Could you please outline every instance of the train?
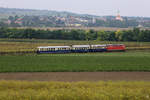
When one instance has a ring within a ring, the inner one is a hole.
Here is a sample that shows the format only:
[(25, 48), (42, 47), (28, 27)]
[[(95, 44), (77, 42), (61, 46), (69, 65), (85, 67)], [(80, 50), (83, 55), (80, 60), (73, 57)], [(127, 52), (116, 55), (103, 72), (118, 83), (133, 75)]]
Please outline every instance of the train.
[(126, 50), (126, 46), (123, 44), (105, 44), (101, 45), (100, 44), (96, 45), (80, 45), (64, 46), (45, 46), (37, 47), (37, 53), (40, 54), (51, 53), (49, 54), (58, 53), (83, 53), (98, 52), (109, 52), (120, 51), (124, 51)]

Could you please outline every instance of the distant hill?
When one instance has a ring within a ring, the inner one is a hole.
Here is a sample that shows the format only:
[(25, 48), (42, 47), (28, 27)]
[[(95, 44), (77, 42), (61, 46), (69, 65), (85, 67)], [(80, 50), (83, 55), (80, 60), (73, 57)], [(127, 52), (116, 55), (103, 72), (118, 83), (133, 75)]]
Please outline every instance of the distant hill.
[(41, 10), (29, 9), (25, 9), (11, 8), (0, 8), (0, 14), (8, 15), (6, 14), (14, 16), (13, 15), (23, 16), (21, 15), (35, 16), (59, 16), (63, 17), (70, 16), (84, 16), (93, 17), (97, 17), (93, 15), (83, 14), (78, 14), (64, 11), (60, 12), (59, 11), (45, 10)]
[(47, 10), (43, 10), (27, 9), (9, 8), (0, 8), (0, 26), (17, 27), (82, 27), (118, 27), (122, 28), (137, 27), (150, 27), (150, 18), (146, 17), (129, 17), (121, 16), (123, 17), (117, 16), (100, 16), (85, 14), (79, 14), (68, 12), (63, 11), (63, 12)]

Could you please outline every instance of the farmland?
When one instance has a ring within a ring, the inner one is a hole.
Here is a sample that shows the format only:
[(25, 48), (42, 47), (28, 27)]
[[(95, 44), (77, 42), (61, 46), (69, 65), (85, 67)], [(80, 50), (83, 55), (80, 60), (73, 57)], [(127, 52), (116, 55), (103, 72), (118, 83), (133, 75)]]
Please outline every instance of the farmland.
[(65, 82), (29, 82), (23, 81), (25, 82), (17, 81), (0, 81), (0, 100), (149, 100), (150, 98), (150, 82), (126, 82), (120, 81), (122, 82), (110, 82), (112, 81), (106, 82), (101, 81), (99, 82)]
[(118, 53), (120, 52), (112, 53), (97, 53), (77, 54), (53, 54), (45, 55), (47, 54), (37, 55), (35, 54), (18, 56), (16, 55), (0, 56), (0, 72), (85, 72), (108, 71), (150, 71), (150, 64), (149, 59), (150, 61), (150, 55), (149, 51), (141, 52), (139, 51), (135, 52), (129, 51), (131, 52), (124, 52)]
[[(31, 39), (0, 39), (0, 100), (149, 100), (150, 98), (150, 61), (150, 42), (121, 42), (99, 41), (85, 41), (63, 40), (53, 40)], [(124, 44), (128, 47), (126, 52), (116, 52), (94, 53), (82, 53), (60, 54), (36, 54), (35, 51), (38, 46), (54, 46), (61, 45), (84, 44), (111, 44)]]

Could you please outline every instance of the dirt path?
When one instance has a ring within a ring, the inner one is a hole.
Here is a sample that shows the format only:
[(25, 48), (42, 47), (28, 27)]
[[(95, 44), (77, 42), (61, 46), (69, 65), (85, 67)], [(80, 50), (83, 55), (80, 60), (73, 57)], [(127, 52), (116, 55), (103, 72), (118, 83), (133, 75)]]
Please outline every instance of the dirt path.
[(150, 81), (150, 72), (43, 72), (45, 73), (41, 72), (42, 73), (38, 72), (36, 72), (38, 73), (0, 73), (0, 80), (17, 80), (34, 81), (98, 81), (103, 80), (105, 81), (110, 80), (114, 81), (118, 80), (123, 81), (121, 80), (132, 81)]

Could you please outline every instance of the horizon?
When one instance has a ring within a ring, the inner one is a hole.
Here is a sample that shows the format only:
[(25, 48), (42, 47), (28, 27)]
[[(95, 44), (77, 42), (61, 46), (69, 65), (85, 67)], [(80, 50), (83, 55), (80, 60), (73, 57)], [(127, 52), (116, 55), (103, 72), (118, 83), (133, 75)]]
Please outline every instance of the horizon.
[(12, 0), (14, 1), (6, 0), (0, 0), (0, 7), (10, 8), (27, 9), (44, 10), (56, 11), (61, 12), (65, 11), (66, 12), (70, 12), (80, 14), (86, 14), (100, 16), (116, 16), (117, 14), (117, 12), (119, 9), (121, 17), (122, 16), (133, 17), (150, 17), (150, 14), (148, 13), (147, 13), (150, 8), (149, 6), (150, 2), (150, 1), (146, 0), (141, 0), (143, 1), (137, 0), (128, 0), (124, 1), (116, 0), (107, 0), (103, 1), (95, 0), (92, 1), (88, 0), (78, 1), (80, 0), (73, 1), (65, 0), (57, 1), (59, 0), (52, 1), (44, 0), (46, 1), (38, 0), (39, 1), (33, 0)]
[[(116, 12), (116, 15), (97, 15), (85, 13), (77, 13), (79, 12), (75, 13), (77, 12), (65, 11), (61, 11), (53, 10), (45, 9), (41, 9), (27, 8), (14, 8), (4, 7), (0, 7), (1, 8), (12, 9), (16, 9), (29, 10), (39, 10), (43, 11), (41, 10), (46, 11), (50, 11), (63, 12), (71, 13), (83, 15), (89, 15), (101, 17), (110, 16), (114, 16), (114, 18), (117, 14)], [(144, 17), (142, 18), (146, 17), (144, 18), (150, 18), (150, 16), (124, 16), (120, 15), (123, 17)]]

